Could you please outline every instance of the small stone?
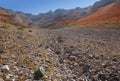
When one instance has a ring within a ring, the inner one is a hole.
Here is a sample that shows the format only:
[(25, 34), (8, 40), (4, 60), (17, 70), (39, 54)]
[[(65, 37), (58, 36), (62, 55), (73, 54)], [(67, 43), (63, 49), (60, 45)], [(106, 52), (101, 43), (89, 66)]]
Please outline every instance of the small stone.
[(14, 66), (14, 69), (16, 69), (16, 71), (19, 71), (19, 68), (16, 66)]
[(85, 73), (89, 72), (90, 66), (88, 65), (84, 65), (83, 68), (83, 73)]
[(62, 43), (63, 42), (63, 38), (62, 37), (58, 37), (57, 39), (57, 43)]
[(10, 76), (8, 75), (7, 74), (6, 79), (10, 79)]
[(106, 80), (105, 75), (106, 74), (99, 74), (98, 77), (99, 80), (105, 81)]
[(0, 54), (3, 53), (3, 50), (0, 50)]
[(12, 81), (15, 81), (15, 79), (12, 79)]
[(76, 62), (72, 65), (77, 66), (79, 64)]
[(0, 81), (4, 81), (4, 80), (0, 78)]
[(36, 72), (35, 70), (34, 76), (34, 80), (38, 80), (44, 76), (45, 72), (45, 69), (42, 65)]
[(50, 52), (52, 52), (52, 50), (50, 48), (46, 49)]
[(61, 54), (61, 52), (59, 51), (54, 52), (57, 54)]
[(91, 53), (89, 56), (89, 59), (93, 59), (94, 57), (93, 53), (92, 55)]
[(6, 72), (10, 70), (9, 66), (8, 65), (4, 65), (4, 67), (3, 65), (1, 71), (4, 72)]
[(70, 61), (74, 61), (78, 58), (75, 56), (71, 56), (69, 57)]
[(24, 80), (27, 81), (34, 81), (31, 79), (26, 79), (28, 80)]
[(52, 80), (55, 81), (59, 81), (56, 79)]

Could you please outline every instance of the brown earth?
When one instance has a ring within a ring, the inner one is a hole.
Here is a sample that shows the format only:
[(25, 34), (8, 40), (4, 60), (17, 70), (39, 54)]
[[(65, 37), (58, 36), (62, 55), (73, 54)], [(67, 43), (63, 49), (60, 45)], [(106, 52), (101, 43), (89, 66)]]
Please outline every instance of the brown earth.
[(4, 72), (1, 70), (0, 73), (0, 79), (4, 81), (33, 81), (34, 77), (34, 73), (40, 66), (44, 66), (45, 68), (45, 74), (43, 78), (41, 78), (41, 80), (46, 81), (87, 81), (85, 80), (99, 81), (99, 80), (103, 81), (107, 80), (108, 81), (119, 81), (120, 79), (120, 49), (120, 30), (112, 29), (71, 29), (69, 28), (52, 30), (42, 29), (30, 29), (26, 28), (21, 30), (21, 29), (13, 27), (10, 27), (6, 29), (0, 27), (0, 65), (1, 69), (4, 65), (8, 65), (10, 69), (8, 72)]

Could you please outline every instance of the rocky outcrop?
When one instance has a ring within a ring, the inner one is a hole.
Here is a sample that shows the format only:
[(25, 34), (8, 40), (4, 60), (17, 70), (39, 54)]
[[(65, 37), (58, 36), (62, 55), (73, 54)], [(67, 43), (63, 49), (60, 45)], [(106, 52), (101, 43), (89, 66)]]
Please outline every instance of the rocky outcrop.
[(34, 80), (38, 80), (42, 78), (44, 76), (45, 72), (45, 69), (42, 65), (36, 72), (35, 70), (34, 76)]
[(93, 12), (94, 12), (103, 7), (112, 3), (116, 2), (116, 0), (101, 0), (97, 2), (93, 5), (93, 6), (91, 10)]
[(6, 23), (7, 25), (7, 23), (10, 24), (18, 26), (27, 26), (28, 24), (26, 20), (22, 19), (23, 18), (19, 16), (21, 15), (16, 14), (14, 11), (7, 9), (3, 9), (5, 8), (0, 7), (0, 22)]
[(120, 0), (117, 0), (116, 3), (116, 4), (120, 5)]

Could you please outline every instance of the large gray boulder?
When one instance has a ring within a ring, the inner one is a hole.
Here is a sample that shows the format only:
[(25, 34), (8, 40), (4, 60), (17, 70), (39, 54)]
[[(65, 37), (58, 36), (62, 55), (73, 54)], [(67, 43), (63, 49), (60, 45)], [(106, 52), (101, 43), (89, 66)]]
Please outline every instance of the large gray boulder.
[(34, 80), (39, 80), (44, 76), (45, 72), (45, 69), (42, 65), (38, 70), (34, 72)]
[(8, 72), (10, 69), (8, 65), (3, 65), (1, 69), (2, 72)]

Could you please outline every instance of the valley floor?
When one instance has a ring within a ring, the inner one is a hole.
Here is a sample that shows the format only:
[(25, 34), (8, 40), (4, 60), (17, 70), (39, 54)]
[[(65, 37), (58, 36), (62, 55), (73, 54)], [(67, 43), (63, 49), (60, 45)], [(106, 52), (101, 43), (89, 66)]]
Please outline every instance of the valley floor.
[[(61, 29), (57, 30), (35, 30), (36, 34), (42, 38), (44, 42), (44, 46), (52, 50), (54, 54), (53, 53), (55, 65), (55, 70), (57, 78), (63, 78), (63, 81), (87, 81), (86, 79), (88, 79), (88, 81), (105, 81), (105, 80), (110, 81), (119, 81), (120, 79), (120, 37), (120, 30), (114, 29)], [(57, 80), (60, 81), (62, 80)]]
[(33, 81), (34, 77), (34, 71), (40, 67), (40, 66), (44, 66), (46, 72), (44, 76), (41, 80), (44, 81), (120, 81), (120, 30), (114, 29), (74, 29), (76, 28), (50, 30), (44, 29), (31, 29), (29, 30), (33, 30), (30, 33), (28, 29), (22, 30), (10, 29), (2, 29), (1, 27), (0, 32), (0, 66), (3, 67), (4, 65), (8, 65), (11, 71), (5, 72), (0, 71), (0, 76), (1, 80), (6, 81)]

